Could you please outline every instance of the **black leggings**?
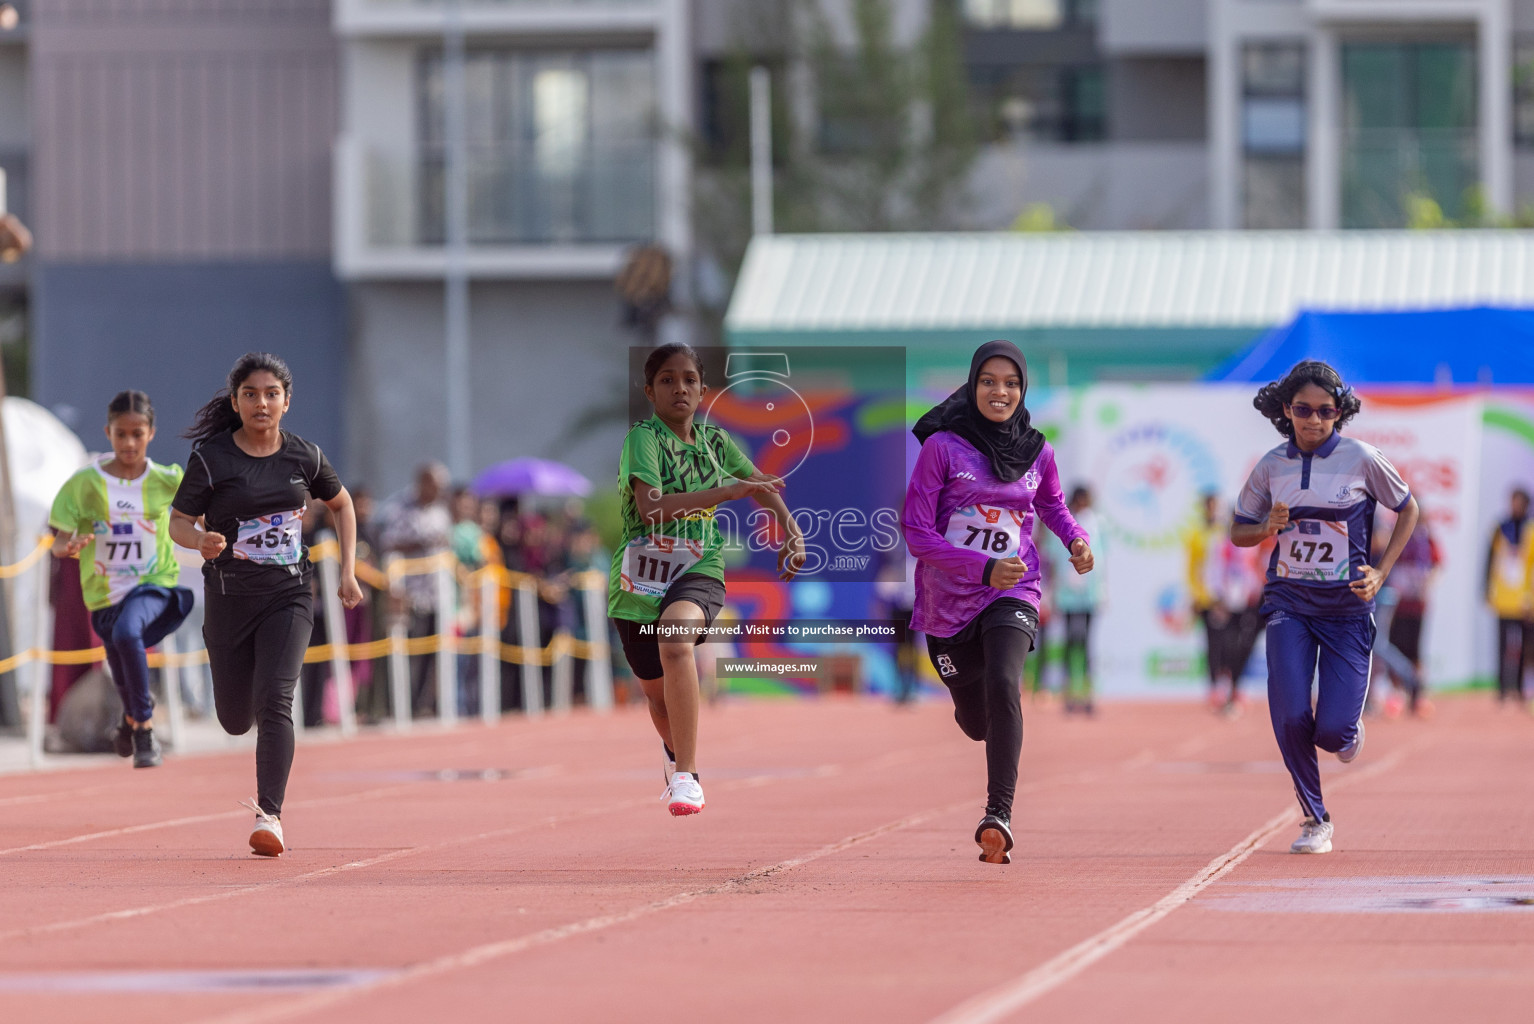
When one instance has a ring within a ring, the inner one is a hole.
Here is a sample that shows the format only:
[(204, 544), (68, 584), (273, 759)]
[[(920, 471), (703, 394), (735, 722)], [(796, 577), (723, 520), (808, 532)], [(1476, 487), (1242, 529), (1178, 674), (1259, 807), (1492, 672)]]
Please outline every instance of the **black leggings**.
[(1037, 624), (1037, 611), (1018, 600), (1004, 598), (996, 602), (952, 639), (929, 637), (929, 655), (953, 696), (956, 722), (968, 738), (986, 743), (988, 812), (1010, 819), (1017, 781), (1023, 737), (1020, 685), (1027, 655), (1032, 648)]
[(1499, 649), (1498, 696), (1501, 701), (1512, 697), (1523, 698), (1524, 686), (1523, 679), (1524, 669), (1534, 654), (1534, 627), (1522, 620), (1510, 619), (1499, 619)]
[(256, 768), (258, 803), (264, 812), (280, 817), (294, 751), (292, 699), (310, 637), (313, 620), (311, 595), (306, 587), (273, 594), (229, 595), (208, 591), (203, 633), (210, 659), (216, 713), (223, 729), (233, 735), (240, 735), (257, 725)]

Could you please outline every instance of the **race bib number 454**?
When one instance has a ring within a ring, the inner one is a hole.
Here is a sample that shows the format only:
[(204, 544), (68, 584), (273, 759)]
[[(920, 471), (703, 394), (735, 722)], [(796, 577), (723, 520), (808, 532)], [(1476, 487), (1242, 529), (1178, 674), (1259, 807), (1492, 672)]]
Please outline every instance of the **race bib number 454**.
[(1275, 572), (1280, 578), (1322, 582), (1346, 581), (1349, 576), (1349, 539), (1346, 525), (1331, 521), (1303, 519), (1294, 522), (1292, 528), (1279, 535)]
[(635, 538), (626, 546), (621, 567), (620, 585), (623, 590), (649, 597), (662, 597), (671, 584), (701, 559), (703, 547), (700, 541), (681, 539), (657, 534)]
[(288, 566), (297, 564), (302, 556), (302, 520), (304, 509), (291, 511), (240, 521), (232, 553), (235, 558), (270, 565)]
[(1024, 515), (1014, 510), (978, 505), (955, 510), (950, 517), (945, 536), (948, 543), (963, 549), (979, 551), (995, 558), (1008, 558), (1019, 554), (1022, 539)]

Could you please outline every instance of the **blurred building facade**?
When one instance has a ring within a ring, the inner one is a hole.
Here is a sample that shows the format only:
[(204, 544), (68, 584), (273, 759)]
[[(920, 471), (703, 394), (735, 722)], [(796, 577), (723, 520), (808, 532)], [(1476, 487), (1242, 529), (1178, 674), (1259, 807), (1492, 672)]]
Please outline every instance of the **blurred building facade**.
[[(746, 109), (720, 91), (722, 64), (745, 53), (792, 77), (795, 71), (741, 27), (751, 0), (52, 0), (19, 4), (21, 25), (0, 35), (0, 164), (9, 172), (11, 204), (36, 231), (37, 250), (20, 265), (0, 268), (0, 300), (28, 308), (34, 395), (89, 436), (110, 393), (134, 385), (155, 393), (170, 440), (240, 352), (259, 347), (284, 353), (299, 376), (292, 423), (327, 447), (350, 478), (387, 491), (405, 483), (415, 462), (445, 455), (449, 388), (444, 379), (444, 34), (456, 9), (466, 37), (471, 380), (472, 466), (519, 454), (553, 455), (605, 480), (625, 422), (623, 350), (645, 336), (626, 321), (613, 281), (635, 243), (658, 242), (673, 258), (676, 303), (685, 310), (696, 283), (691, 145)], [(897, 40), (917, 40), (940, 1), (963, 18), (963, 61), (982, 142), (956, 228), (1004, 229), (1036, 203), (1079, 230), (1402, 227), (1430, 200), (1450, 219), (1534, 202), (1534, 0), (890, 0)], [(846, 36), (854, 0), (822, 0), (830, 19)]]

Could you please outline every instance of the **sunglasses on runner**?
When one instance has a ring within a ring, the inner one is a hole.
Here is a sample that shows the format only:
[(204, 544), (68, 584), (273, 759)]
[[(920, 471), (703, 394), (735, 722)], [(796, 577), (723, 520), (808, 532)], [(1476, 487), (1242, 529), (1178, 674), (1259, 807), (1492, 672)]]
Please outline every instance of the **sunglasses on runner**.
[(1313, 415), (1318, 415), (1321, 420), (1328, 421), (1336, 419), (1339, 414), (1338, 407), (1327, 405), (1314, 407), (1304, 403), (1294, 403), (1288, 406), (1294, 418), (1304, 420), (1309, 419)]

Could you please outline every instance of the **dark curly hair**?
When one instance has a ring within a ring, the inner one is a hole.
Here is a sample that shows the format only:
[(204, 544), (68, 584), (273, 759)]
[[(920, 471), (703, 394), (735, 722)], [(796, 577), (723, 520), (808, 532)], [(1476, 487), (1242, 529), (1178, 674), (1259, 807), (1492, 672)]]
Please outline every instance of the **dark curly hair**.
[(1333, 397), (1339, 412), (1334, 426), (1338, 432), (1361, 410), (1361, 401), (1350, 387), (1345, 384), (1336, 370), (1324, 361), (1308, 360), (1297, 364), (1280, 380), (1271, 382), (1260, 389), (1253, 401), (1253, 406), (1274, 424), (1279, 433), (1292, 440), (1294, 435), (1293, 422), (1285, 415), (1284, 407), (1292, 402), (1294, 395), (1307, 384), (1314, 384)]
[(279, 357), (270, 353), (250, 352), (241, 357), (230, 371), (224, 388), (220, 389), (197, 413), (193, 424), (182, 436), (194, 442), (194, 447), (219, 434), (233, 431), (241, 428), (242, 420), (230, 399), (251, 375), (259, 371), (270, 371), (282, 386), (285, 394), (292, 395), (293, 377), (288, 365)]

